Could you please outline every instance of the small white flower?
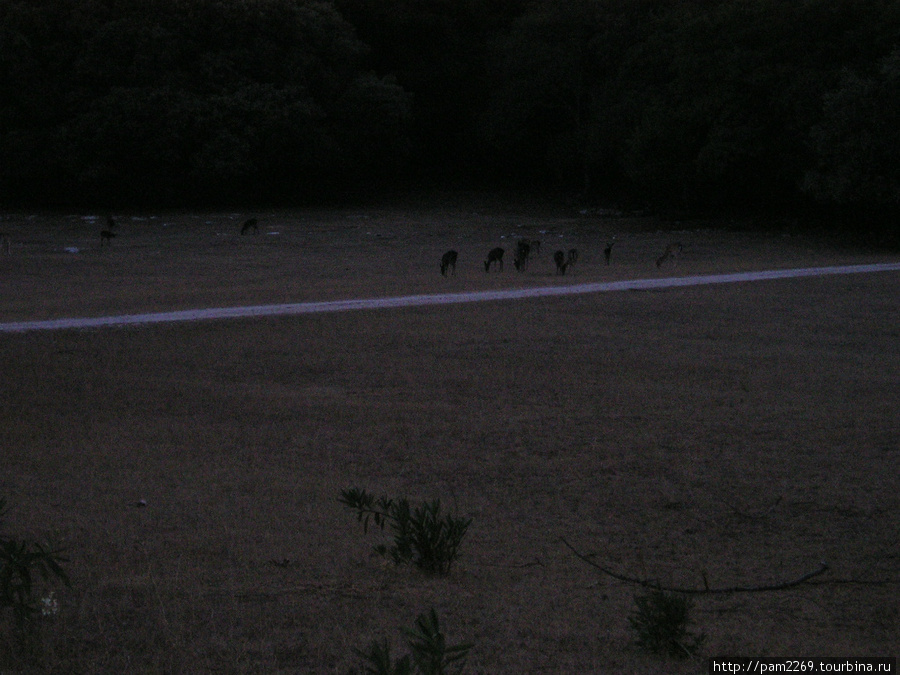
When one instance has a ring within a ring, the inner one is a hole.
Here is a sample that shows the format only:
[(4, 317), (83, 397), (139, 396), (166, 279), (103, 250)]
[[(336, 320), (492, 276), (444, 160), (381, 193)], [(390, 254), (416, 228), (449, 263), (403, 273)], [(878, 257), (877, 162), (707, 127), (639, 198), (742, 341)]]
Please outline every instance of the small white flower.
[(58, 600), (54, 597), (54, 593), (52, 590), (47, 597), (41, 598), (41, 612), (43, 616), (52, 616), (58, 614), (59, 610), (59, 605)]

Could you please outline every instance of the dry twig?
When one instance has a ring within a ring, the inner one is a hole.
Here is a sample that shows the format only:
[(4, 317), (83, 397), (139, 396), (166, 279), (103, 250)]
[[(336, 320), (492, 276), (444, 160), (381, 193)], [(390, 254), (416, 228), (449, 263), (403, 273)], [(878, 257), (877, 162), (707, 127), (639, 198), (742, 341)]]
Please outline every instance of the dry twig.
[(829, 569), (825, 562), (820, 563), (819, 568), (802, 576), (795, 580), (768, 585), (746, 586), (739, 586), (720, 588), (710, 588), (704, 579), (704, 588), (690, 588), (668, 587), (654, 581), (626, 576), (613, 571), (598, 564), (585, 555), (581, 553), (561, 537), (560, 539), (578, 558), (607, 575), (618, 580), (658, 590), (686, 594), (721, 594), (745, 592), (761, 592), (782, 590), (800, 585), (812, 578), (822, 574)]
[(783, 500), (783, 496), (779, 496), (768, 508), (756, 513), (751, 513), (743, 511), (730, 502), (721, 501), (722, 503), (729, 507), (739, 517), (751, 520), (758, 520), (764, 518), (774, 511)]

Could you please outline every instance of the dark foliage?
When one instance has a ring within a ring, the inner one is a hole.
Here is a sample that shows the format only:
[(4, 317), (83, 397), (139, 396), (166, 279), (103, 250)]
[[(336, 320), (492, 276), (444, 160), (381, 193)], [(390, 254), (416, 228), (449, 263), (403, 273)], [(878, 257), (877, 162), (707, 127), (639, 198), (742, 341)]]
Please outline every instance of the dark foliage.
[(157, 203), (266, 198), (286, 202), (330, 188), (342, 190), (422, 179), (496, 185), (539, 186), (666, 209), (783, 209), (803, 203), (865, 208), (872, 212), (900, 211), (898, 48), (900, 4), (892, 0), (723, 1), (603, 0), (396, 0), (138, 0), (128, 3), (112, 0), (8, 0), (0, 5), (0, 198), (8, 202), (120, 201)]
[[(804, 183), (805, 171), (824, 163), (839, 174), (851, 157), (836, 148), (838, 133), (851, 149), (863, 139), (854, 134), (882, 136), (899, 106), (895, 95), (889, 102), (891, 60), (883, 61), (896, 47), (900, 16), (897, 3), (819, 0), (786, 4), (775, 0), (667, 3), (650, 0), (582, 0), (565, 4), (547, 1), (534, 4), (497, 43), (495, 81), (482, 128), (502, 163), (578, 189), (602, 190), (605, 185), (625, 186), (642, 201), (661, 208), (782, 206), (812, 192), (814, 182)], [(839, 84), (849, 73), (876, 69), (881, 62), (883, 72), (867, 90), (853, 90)], [(826, 201), (837, 197), (825, 181), (815, 196)], [(859, 96), (879, 96), (885, 107), (863, 106)], [(863, 199), (897, 200), (884, 191), (879, 195), (868, 192)], [(853, 127), (836, 128), (848, 113), (855, 115)], [(896, 177), (898, 163), (880, 168)]]
[(448, 645), (445, 635), (441, 628), (436, 612), (433, 608), (427, 613), (423, 613), (417, 617), (414, 630), (404, 629), (410, 654), (405, 655), (396, 661), (392, 660), (390, 643), (385, 639), (381, 641), (374, 640), (370, 643), (368, 651), (353, 649), (354, 653), (363, 664), (363, 671), (351, 670), (349, 675), (355, 675), (360, 672), (366, 675), (411, 675), (414, 671), (420, 675), (459, 675), (464, 671), (468, 654), (473, 644)]
[(685, 658), (696, 655), (705, 640), (705, 635), (694, 635), (688, 631), (693, 603), (687, 596), (655, 590), (646, 595), (634, 597), (637, 610), (629, 618), (629, 622), (636, 635), (636, 644), (647, 651), (658, 655)]
[[(15, 635), (13, 643), (18, 650), (28, 649), (36, 638), (41, 609), (37, 591), (53, 580), (59, 580), (69, 587), (70, 582), (60, 564), (68, 561), (62, 554), (62, 549), (51, 543), (44, 543), (34, 540), (0, 533), (0, 614), (8, 608), (13, 614)], [(6, 512), (6, 498), (0, 498), (0, 527)]]
[(357, 519), (367, 533), (370, 519), (383, 531), (388, 525), (393, 535), (393, 544), (389, 546), (382, 544), (375, 546), (375, 551), (384, 557), (390, 557), (397, 565), (411, 562), (424, 571), (446, 576), (458, 556), (458, 550), (472, 520), (447, 514), (442, 516), (439, 500), (424, 503), (413, 510), (407, 498), (394, 499), (383, 496), (379, 498), (358, 488), (343, 489), (339, 501), (352, 510), (357, 511)]
[(17, 201), (116, 201), (157, 203), (183, 200), (288, 198), (320, 190), (323, 186), (385, 172), (400, 164), (408, 148), (409, 97), (390, 77), (376, 77), (361, 64), (367, 49), (330, 3), (295, 1), (141, 0), (127, 4), (112, 0), (19, 2), (14, 0), (1, 4), (2, 41), (0, 48), (0, 121), (0, 188), (5, 199)]

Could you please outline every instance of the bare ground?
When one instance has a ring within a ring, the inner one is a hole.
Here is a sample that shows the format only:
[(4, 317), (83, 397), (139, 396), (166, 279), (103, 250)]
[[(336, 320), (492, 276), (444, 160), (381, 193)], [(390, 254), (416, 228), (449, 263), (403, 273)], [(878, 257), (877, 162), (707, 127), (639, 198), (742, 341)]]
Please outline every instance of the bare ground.
[[(693, 630), (707, 634), (702, 656), (731, 654), (785, 656), (897, 656), (900, 621), (897, 593), (900, 576), (900, 330), (896, 321), (900, 274), (891, 273), (343, 314), (1, 336), (0, 492), (14, 505), (6, 529), (34, 535), (56, 529), (68, 544), (73, 589), (59, 591), (61, 613), (47, 620), (35, 669), (60, 672), (222, 672), (345, 673), (355, 662), (351, 651), (386, 636), (401, 650), (400, 629), (434, 606), (452, 642), (473, 642), (467, 673), (706, 672), (706, 660), (662, 661), (636, 649), (628, 622), (639, 588), (604, 576), (562, 546), (561, 536), (606, 567), (672, 586), (757, 586), (795, 578), (827, 562), (829, 572), (787, 591), (697, 597)], [(882, 253), (842, 249), (813, 238), (716, 229), (702, 224), (663, 225), (650, 219), (600, 218), (472, 203), (427, 207), (259, 214), (261, 235), (240, 237), (241, 214), (126, 215), (112, 247), (99, 249), (99, 221), (64, 215), (5, 215), (2, 228), (12, 234), (12, 256), (0, 260), (0, 321), (465, 290), (746, 270), (894, 261)], [(419, 500), (435, 498), (474, 521), (449, 578), (430, 577), (370, 555), (379, 537), (363, 531), (336, 499), (347, 486)], [(523, 276), (511, 270), (512, 243), (519, 235), (543, 240), (543, 252)], [(564, 279), (553, 275), (552, 250), (579, 247), (581, 258)], [(507, 271), (486, 276), (481, 263), (488, 248), (507, 247)], [(676, 239), (685, 245), (678, 267), (656, 268), (653, 261)], [(440, 254), (452, 247), (461, 252), (456, 277), (439, 276)], [(9, 658), (8, 625), (0, 624), (0, 669), (25, 667)], [(604, 265), (602, 250), (615, 237), (612, 265)]]

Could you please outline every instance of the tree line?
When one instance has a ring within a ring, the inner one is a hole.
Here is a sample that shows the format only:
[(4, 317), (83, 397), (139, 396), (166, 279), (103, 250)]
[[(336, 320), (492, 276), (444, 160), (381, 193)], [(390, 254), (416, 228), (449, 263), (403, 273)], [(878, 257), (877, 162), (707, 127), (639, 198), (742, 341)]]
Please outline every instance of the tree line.
[(558, 190), (661, 209), (787, 208), (800, 204), (896, 211), (900, 201), (900, 5), (896, 0), (566, 0), (21, 0), (0, 0), (0, 198), (9, 203), (119, 202), (165, 204), (256, 198), (285, 202), (366, 186), (404, 186), (421, 180)]

